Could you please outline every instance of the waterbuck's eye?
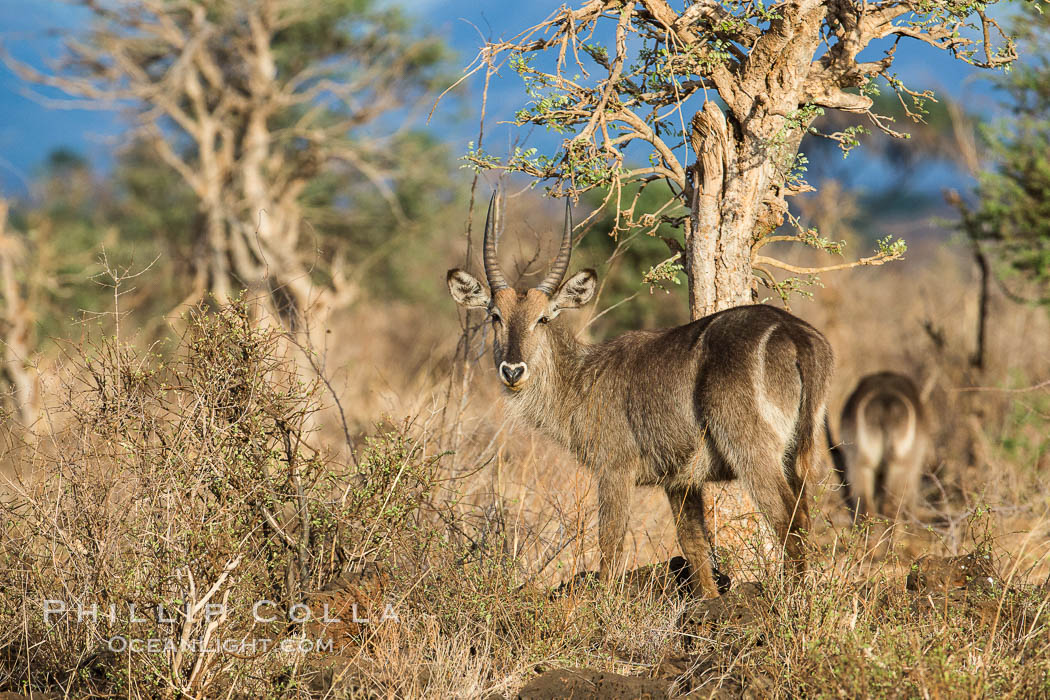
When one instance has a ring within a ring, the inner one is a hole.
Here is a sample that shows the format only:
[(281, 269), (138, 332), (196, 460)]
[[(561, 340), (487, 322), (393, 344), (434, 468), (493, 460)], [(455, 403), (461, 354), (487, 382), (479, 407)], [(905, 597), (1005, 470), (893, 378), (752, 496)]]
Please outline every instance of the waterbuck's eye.
[(548, 316), (543, 316), (538, 319), (538, 323), (542, 324), (546, 324), (549, 323), (550, 319)]

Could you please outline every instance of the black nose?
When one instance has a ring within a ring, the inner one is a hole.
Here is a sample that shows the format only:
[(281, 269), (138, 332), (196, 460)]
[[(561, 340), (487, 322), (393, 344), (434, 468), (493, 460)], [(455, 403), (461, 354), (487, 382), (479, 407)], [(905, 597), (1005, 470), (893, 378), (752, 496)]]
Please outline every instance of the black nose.
[(502, 375), (507, 383), (513, 385), (524, 375), (525, 367), (520, 365), (512, 367), (508, 365), (503, 365), (501, 368)]

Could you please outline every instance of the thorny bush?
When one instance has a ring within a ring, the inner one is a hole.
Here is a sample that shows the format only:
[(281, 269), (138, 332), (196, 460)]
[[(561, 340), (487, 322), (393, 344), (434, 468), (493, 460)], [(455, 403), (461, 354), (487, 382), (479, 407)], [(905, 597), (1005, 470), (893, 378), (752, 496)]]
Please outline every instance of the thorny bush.
[[(323, 404), (322, 383), (303, 381), (293, 354), (296, 350), (279, 331), (258, 329), (245, 302), (211, 311), (192, 311), (184, 335), (170, 352), (141, 352), (111, 337), (73, 348), (65, 374), (64, 405), (48, 412), (49, 436), (7, 434), (3, 467), (13, 474), (0, 503), (4, 523), (0, 549), (0, 685), (1, 689), (61, 688), (80, 696), (92, 692), (153, 696), (208, 695), (211, 688), (236, 686), (247, 693), (269, 687), (293, 665), (294, 656), (257, 644), (245, 653), (205, 653), (201, 649), (256, 639), (281, 640), (304, 633), (295, 622), (308, 595), (364, 563), (386, 558), (407, 540), (416, 549), (424, 540), (425, 507), (435, 483), (437, 458), (426, 458), (403, 426), (386, 426), (361, 453), (344, 459), (317, 446), (315, 414)], [(157, 640), (162, 652), (121, 650), (121, 640)], [(272, 622), (258, 623), (252, 606), (270, 600), (263, 616)]]

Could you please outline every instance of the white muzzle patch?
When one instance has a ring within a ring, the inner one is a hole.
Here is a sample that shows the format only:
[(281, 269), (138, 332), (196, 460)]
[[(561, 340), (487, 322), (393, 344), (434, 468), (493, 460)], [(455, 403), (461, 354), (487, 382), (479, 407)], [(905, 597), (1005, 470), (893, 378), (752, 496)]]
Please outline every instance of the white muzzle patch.
[(521, 389), (520, 385), (528, 378), (528, 367), (526, 363), (511, 363), (502, 362), (499, 367), (499, 373), (501, 381), (509, 388), (516, 390)]

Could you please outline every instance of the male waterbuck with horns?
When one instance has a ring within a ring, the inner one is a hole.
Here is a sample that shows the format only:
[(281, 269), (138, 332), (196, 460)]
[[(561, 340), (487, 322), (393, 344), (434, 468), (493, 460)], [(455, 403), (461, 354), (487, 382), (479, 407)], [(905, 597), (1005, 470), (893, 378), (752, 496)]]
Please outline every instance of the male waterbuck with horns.
[(676, 518), (678, 541), (692, 569), (692, 589), (707, 597), (718, 596), (700, 488), (707, 481), (739, 478), (776, 532), (795, 571), (804, 571), (803, 537), (810, 524), (805, 489), (815, 455), (833, 361), (829, 343), (819, 331), (785, 311), (763, 304), (729, 309), (672, 329), (630, 332), (597, 345), (584, 344), (556, 319), (562, 311), (588, 303), (596, 288), (596, 272), (584, 269), (563, 282), (572, 249), (572, 227), (568, 203), (560, 250), (546, 278), (534, 288), (517, 292), (508, 282), (498, 263), (493, 222), (494, 194), (485, 225), (483, 256), (488, 288), (459, 268), (448, 271), (447, 281), (452, 298), (464, 307), (487, 309), (491, 317), (495, 365), (511, 410), (570, 449), (595, 475), (598, 482), (600, 574), (605, 581), (620, 573), (632, 486), (657, 484), (665, 490)]

